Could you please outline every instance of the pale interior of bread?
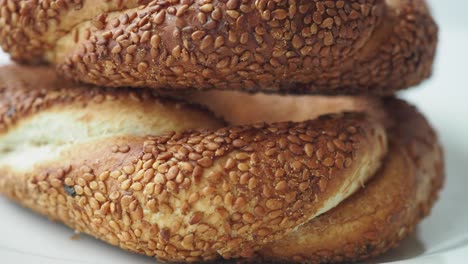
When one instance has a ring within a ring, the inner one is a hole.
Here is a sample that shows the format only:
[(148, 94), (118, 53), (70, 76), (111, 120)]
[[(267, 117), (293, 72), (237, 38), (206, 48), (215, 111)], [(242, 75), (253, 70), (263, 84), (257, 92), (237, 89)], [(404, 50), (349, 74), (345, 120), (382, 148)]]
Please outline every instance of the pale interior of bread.
[(207, 112), (187, 109), (175, 103), (164, 105), (159, 103), (141, 104), (129, 100), (124, 102), (114, 101), (99, 103), (66, 105), (66, 107), (57, 106), (22, 119), (6, 133), (0, 136), (0, 167), (6, 166), (19, 171), (28, 171), (36, 164), (43, 161), (57, 159), (63, 150), (73, 145), (108, 137), (125, 135), (136, 136), (158, 135), (169, 131), (181, 131), (203, 127), (208, 128), (220, 127), (222, 123)]

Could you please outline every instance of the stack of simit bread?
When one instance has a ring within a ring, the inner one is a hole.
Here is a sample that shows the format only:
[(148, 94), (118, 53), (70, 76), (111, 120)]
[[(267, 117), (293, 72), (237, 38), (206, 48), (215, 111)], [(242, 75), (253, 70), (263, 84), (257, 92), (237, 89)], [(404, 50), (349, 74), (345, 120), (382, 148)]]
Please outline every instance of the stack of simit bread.
[(0, 193), (37, 212), (118, 247), (171, 262), (193, 262), (238, 259), (242, 261), (317, 263), (360, 261), (379, 255), (394, 247), (413, 230), (419, 221), (430, 212), (444, 179), (443, 155), (436, 134), (423, 116), (413, 107), (392, 95), (397, 91), (418, 84), (430, 75), (437, 42), (437, 27), (424, 0), (4, 0), (0, 0), (0, 45), (20, 65), (0, 68)]

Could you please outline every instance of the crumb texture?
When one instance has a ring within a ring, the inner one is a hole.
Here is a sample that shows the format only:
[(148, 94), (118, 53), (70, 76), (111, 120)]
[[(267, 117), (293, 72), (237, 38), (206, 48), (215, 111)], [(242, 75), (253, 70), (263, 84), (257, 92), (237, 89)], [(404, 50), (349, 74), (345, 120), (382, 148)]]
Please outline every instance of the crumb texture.
[(283, 93), (362, 94), (366, 93), (389, 94), (419, 83), (430, 75), (437, 41), (437, 29), (424, 0), (342, 0), (338, 1), (310, 0), (178, 0), (159, 1), (137, 0), (128, 1), (116, 0), (55, 0), (17, 1), (1, 0), (0, 5), (0, 45), (17, 61), (25, 63), (38, 63), (45, 62), (55, 64), (61, 75), (88, 83), (107, 86), (151, 87), (158, 89), (224, 89)]

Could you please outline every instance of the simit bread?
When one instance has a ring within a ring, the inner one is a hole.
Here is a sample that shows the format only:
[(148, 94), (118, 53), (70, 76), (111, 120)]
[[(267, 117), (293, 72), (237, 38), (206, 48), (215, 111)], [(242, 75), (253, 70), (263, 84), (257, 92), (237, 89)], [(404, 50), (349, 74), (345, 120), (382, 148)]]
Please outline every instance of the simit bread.
[(291, 93), (348, 94), (370, 94), (387, 95), (419, 83), (430, 75), (437, 41), (437, 27), (432, 18), (425, 0), (345, 0), (338, 1), (310, 0), (167, 0), (163, 1), (135, 0), (130, 1), (114, 0), (99, 1), (91, 0), (38, 0), (34, 1), (0, 1), (0, 45), (17, 61), (25, 63), (47, 62), (56, 65), (60, 74), (68, 78), (102, 86), (152, 87), (158, 89), (230, 89), (234, 90)]
[[(228, 122), (229, 126), (209, 112), (197, 106), (171, 99), (163, 99), (149, 92), (128, 89), (110, 90), (71, 84), (57, 78), (51, 69), (10, 66), (0, 69), (0, 143), (0, 192), (27, 207), (78, 230), (128, 250), (154, 256), (161, 260), (194, 262), (226, 258), (306, 262), (355, 261), (382, 253), (394, 246), (411, 231), (420, 219), (429, 212), (443, 181), (442, 154), (434, 132), (422, 116), (404, 102), (394, 99), (305, 97), (296, 99), (215, 92), (183, 96), (202, 103)], [(260, 105), (267, 115), (254, 111)], [(268, 123), (292, 119), (297, 122)], [(23, 156), (38, 151), (41, 155)], [(232, 115), (234, 109), (246, 109)], [(337, 114), (345, 110), (355, 112)], [(279, 98), (278, 104), (269, 104)]]
[[(150, 93), (133, 93), (128, 90), (107, 90), (70, 84), (57, 78), (49, 68), (24, 68), (13, 66), (0, 69), (1, 127), (0, 191), (9, 197), (38, 212), (65, 223), (78, 231), (87, 233), (126, 249), (155, 256), (162, 260), (179, 261), (198, 261), (218, 258), (249, 257), (265, 244), (279, 239), (316, 216), (333, 208), (353, 193), (377, 171), (387, 150), (386, 133), (382, 124), (362, 113), (335, 114), (309, 121), (235, 126), (226, 126), (211, 114), (196, 107), (156, 97)], [(327, 145), (338, 144), (339, 148), (331, 152)]]

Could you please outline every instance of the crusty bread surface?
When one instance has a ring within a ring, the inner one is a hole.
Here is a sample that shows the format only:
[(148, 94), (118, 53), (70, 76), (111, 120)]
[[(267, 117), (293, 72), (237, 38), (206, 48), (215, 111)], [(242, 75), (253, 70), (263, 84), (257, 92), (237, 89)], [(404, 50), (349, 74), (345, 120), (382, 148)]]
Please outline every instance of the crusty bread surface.
[(8, 197), (52, 219), (60, 221), (75, 229), (131, 251), (142, 253), (169, 261), (204, 261), (220, 258), (251, 257), (266, 244), (279, 240), (316, 217), (335, 207), (361, 187), (380, 167), (387, 151), (387, 135), (384, 124), (377, 119), (363, 113), (338, 113), (300, 122), (261, 123), (229, 126), (202, 107), (156, 96), (151, 92), (94, 88), (66, 82), (57, 77), (50, 68), (33, 68), (11, 66), (0, 69), (1, 112), (0, 191)]
[(270, 243), (260, 249), (257, 255), (262, 262), (283, 262), (319, 263), (352, 262), (362, 260), (377, 256), (398, 245), (400, 241), (412, 232), (421, 219), (429, 214), (444, 181), (444, 160), (440, 144), (434, 131), (426, 119), (413, 107), (403, 101), (396, 99), (381, 99), (369, 97), (328, 97), (306, 96), (248, 95), (237, 92), (212, 91), (203, 93), (178, 94), (195, 102), (204, 104), (215, 113), (219, 113), (228, 123), (241, 124), (263, 121), (280, 122), (286, 120), (300, 121), (326, 114), (344, 111), (364, 111), (380, 121), (385, 125), (389, 142), (389, 150), (381, 168), (371, 180), (362, 186), (358, 192), (335, 208), (301, 226), (281, 239)]
[(391, 94), (419, 83), (430, 75), (437, 42), (437, 27), (424, 0), (348, 0), (344, 1), (304, 0), (209, 0), (178, 0), (160, 1), (138, 0), (127, 1), (117, 0), (98, 1), (94, 0), (49, 0), (23, 1), (0, 1), (0, 45), (17, 61), (25, 63), (50, 63), (55, 65), (60, 73), (68, 78), (102, 86), (152, 87), (158, 89), (224, 89), (278, 93), (361, 94)]

